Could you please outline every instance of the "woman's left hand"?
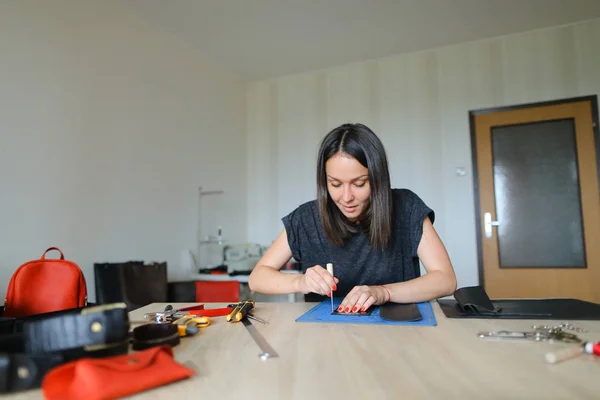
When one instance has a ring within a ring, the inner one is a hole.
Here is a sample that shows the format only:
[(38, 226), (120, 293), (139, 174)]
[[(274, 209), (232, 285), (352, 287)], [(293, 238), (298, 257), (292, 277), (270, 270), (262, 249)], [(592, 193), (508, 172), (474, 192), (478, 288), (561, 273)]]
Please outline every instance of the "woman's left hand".
[(344, 299), (338, 308), (338, 312), (363, 312), (373, 305), (379, 305), (385, 303), (388, 299), (388, 295), (386, 290), (380, 286), (355, 286)]

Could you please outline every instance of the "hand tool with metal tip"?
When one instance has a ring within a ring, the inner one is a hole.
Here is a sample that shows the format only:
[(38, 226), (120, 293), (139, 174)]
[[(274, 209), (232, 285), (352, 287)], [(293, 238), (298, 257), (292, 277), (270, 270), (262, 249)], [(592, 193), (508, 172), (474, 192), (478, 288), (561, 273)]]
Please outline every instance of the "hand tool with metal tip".
[[(327, 270), (332, 276), (333, 277), (334, 275), (333, 264), (331, 263), (327, 263)], [(331, 311), (333, 314), (334, 309), (333, 300), (333, 290), (332, 288), (330, 293), (331, 303)]]

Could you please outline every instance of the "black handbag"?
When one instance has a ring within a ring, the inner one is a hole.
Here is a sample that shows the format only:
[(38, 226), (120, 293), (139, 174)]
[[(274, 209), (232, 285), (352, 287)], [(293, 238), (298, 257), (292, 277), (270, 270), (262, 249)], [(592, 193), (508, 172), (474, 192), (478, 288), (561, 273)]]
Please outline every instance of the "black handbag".
[(142, 261), (130, 261), (122, 263), (98, 263), (94, 264), (96, 299), (97, 304), (104, 304), (114, 302), (125, 302), (129, 311), (157, 302), (163, 303), (168, 301), (168, 285), (167, 262), (155, 262), (146, 264)]

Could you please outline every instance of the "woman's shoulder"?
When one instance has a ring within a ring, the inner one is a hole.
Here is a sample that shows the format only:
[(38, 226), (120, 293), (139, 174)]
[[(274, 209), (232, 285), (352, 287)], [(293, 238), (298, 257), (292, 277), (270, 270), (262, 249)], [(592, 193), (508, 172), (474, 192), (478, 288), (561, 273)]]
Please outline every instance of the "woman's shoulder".
[(392, 193), (394, 204), (410, 202), (413, 202), (421, 198), (413, 191), (407, 188), (392, 188)]
[(312, 200), (301, 204), (295, 208), (281, 219), (288, 233), (288, 238), (296, 238), (293, 240), (298, 240), (298, 238), (307, 235), (316, 235), (320, 228), (319, 214), (316, 200)]
[(418, 194), (411, 190), (406, 188), (392, 188), (393, 198), (393, 205), (396, 210), (400, 209), (409, 212), (413, 211), (415, 209), (422, 209), (428, 207)]
[(393, 197), (393, 205), (395, 213), (399, 213), (407, 218), (412, 215), (416, 215), (420, 217), (422, 215), (429, 215), (433, 222), (435, 215), (433, 210), (422, 200), (420, 196), (410, 189), (404, 188), (399, 188), (397, 189), (392, 189)]
[(318, 213), (317, 200), (311, 200), (300, 204), (288, 214), (287, 213), (286, 218), (290, 218), (295, 217), (302, 219), (304, 217)]

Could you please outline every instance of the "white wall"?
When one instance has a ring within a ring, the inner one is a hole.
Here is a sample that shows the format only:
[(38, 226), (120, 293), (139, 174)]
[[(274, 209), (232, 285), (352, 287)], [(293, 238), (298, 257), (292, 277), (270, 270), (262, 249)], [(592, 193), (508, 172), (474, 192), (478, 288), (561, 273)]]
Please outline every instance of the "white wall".
[[(476, 234), (468, 110), (600, 93), (600, 19), (590, 22), (458, 45), (440, 49), (380, 59), (292, 76), (251, 83), (247, 91), (248, 151), (248, 239), (268, 243), (283, 229), (279, 219), (301, 203), (315, 197), (315, 171), (318, 142), (328, 130), (346, 121), (366, 123), (380, 136), (389, 153), (393, 186), (413, 189), (437, 212), (436, 227), (447, 247), (456, 270), (459, 286), (478, 285)], [(459, 167), (466, 168), (467, 175), (459, 178), (454, 171)]]
[(90, 299), (94, 299), (93, 262), (137, 260), (169, 262), (170, 277), (178, 275), (183, 251), (195, 248), (198, 186), (208, 190), (224, 190), (219, 209), (212, 211), (213, 224), (222, 224), (227, 239), (245, 241), (246, 230), (245, 86), (234, 77), (214, 66), (180, 41), (162, 32), (111, 0), (44, 1), (0, 0), (0, 295), (4, 295), (10, 277), (19, 264), (38, 258), (48, 246), (60, 246), (67, 258), (78, 263), (87, 275)]

